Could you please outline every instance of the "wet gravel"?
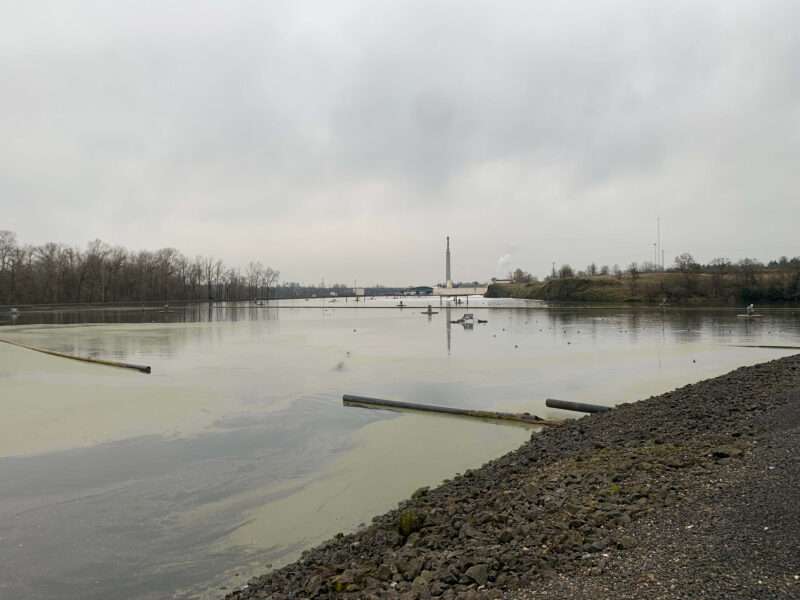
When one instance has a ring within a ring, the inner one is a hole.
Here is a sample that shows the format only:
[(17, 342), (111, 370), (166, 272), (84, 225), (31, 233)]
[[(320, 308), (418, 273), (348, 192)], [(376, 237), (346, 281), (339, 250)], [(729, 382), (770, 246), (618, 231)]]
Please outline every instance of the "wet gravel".
[(519, 449), (431, 490), (423, 489), (358, 532), (338, 537), (304, 554), (300, 561), (252, 580), (228, 599), (349, 598), (503, 598), (646, 599), (800, 598), (800, 355), (748, 367), (605, 413), (576, 420), (560, 428), (538, 432)]

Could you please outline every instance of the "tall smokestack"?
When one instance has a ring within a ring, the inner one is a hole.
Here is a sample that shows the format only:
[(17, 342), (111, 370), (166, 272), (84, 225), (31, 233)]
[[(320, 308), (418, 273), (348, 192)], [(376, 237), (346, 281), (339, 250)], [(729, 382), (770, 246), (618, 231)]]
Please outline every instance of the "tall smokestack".
[(446, 255), (446, 287), (451, 288), (453, 287), (451, 275), (451, 263), (450, 242), (450, 238), (451, 237), (447, 236)]

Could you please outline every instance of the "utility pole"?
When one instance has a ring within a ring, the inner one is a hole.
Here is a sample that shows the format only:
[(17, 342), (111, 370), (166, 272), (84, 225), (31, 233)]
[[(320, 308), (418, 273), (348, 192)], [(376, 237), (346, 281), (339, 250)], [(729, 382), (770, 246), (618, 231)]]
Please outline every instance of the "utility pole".
[[(657, 219), (657, 242), (658, 246), (657, 251), (657, 257), (656, 261), (658, 262), (658, 256), (662, 254), (661, 245), (660, 222), (660, 216), (658, 216)], [(663, 264), (661, 264), (661, 270), (663, 270)]]

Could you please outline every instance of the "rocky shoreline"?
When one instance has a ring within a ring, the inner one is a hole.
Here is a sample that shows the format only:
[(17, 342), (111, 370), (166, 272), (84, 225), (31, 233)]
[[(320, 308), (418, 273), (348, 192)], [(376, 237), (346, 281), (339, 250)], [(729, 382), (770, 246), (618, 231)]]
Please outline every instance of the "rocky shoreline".
[[(423, 489), (358, 532), (339, 536), (305, 553), (299, 561), (250, 581), (247, 586), (228, 595), (228, 600), (308, 598), (732, 598), (800, 598), (800, 516), (798, 512), (798, 441), (800, 437), (800, 355), (744, 368), (604, 413), (581, 418), (556, 429), (537, 432), (517, 450), (430, 490)], [(761, 513), (780, 525), (765, 543)]]

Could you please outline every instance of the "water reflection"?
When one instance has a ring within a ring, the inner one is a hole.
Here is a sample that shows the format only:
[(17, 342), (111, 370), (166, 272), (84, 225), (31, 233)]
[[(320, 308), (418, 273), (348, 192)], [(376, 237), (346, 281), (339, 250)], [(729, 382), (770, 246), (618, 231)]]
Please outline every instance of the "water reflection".
[(235, 322), (245, 320), (250, 321), (273, 320), (277, 318), (278, 305), (257, 305), (247, 302), (210, 302), (208, 303), (165, 305), (160, 307), (146, 306), (130, 306), (83, 308), (35, 309), (26, 309), (11, 318), (5, 318), (0, 314), (0, 325), (8, 324), (21, 325), (39, 324), (62, 325), (130, 323), (196, 323), (222, 321)]
[(452, 335), (452, 311), (449, 305), (445, 309), (445, 316), (446, 338), (447, 351), (448, 357), (451, 353)]

